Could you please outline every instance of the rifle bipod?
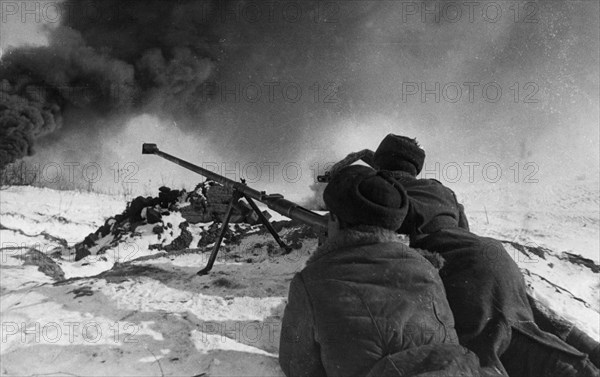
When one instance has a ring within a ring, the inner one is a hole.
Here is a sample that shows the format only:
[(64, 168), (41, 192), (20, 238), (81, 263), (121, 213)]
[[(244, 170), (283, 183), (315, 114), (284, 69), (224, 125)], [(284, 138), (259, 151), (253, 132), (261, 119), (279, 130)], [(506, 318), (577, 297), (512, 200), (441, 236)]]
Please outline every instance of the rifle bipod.
[(248, 196), (238, 190), (234, 189), (225, 217), (222, 223), (218, 238), (214, 246), (206, 266), (196, 274), (201, 276), (209, 273), (213, 266), (218, 254), (221, 243), (227, 231), (228, 227), (234, 208), (241, 198), (245, 198), (258, 217), (262, 224), (266, 227), (280, 247), (286, 251), (286, 254), (291, 252), (291, 248), (283, 242), (271, 224), (259, 209), (254, 201)]

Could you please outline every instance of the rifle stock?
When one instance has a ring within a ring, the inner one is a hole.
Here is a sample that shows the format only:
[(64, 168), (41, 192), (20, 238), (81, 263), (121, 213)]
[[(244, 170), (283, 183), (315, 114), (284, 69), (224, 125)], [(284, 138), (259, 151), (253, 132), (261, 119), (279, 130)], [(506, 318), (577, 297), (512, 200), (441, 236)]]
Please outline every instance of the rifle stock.
[(327, 217), (311, 211), (300, 206), (295, 203), (285, 199), (281, 194), (268, 194), (264, 191), (258, 191), (248, 186), (241, 182), (237, 182), (220, 175), (216, 173), (198, 166), (159, 150), (156, 144), (143, 143), (142, 154), (154, 154), (177, 164), (183, 167), (207, 178), (239, 192), (243, 195), (259, 201), (263, 203), (273, 210), (287, 217), (315, 227), (327, 229)]

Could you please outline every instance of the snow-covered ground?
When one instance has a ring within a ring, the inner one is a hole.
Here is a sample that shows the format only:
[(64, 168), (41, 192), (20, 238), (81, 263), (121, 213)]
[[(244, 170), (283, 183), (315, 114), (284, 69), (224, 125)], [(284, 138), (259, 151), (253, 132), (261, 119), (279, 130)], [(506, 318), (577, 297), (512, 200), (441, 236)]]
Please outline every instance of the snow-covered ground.
[[(256, 233), (245, 236), (238, 245), (227, 245), (210, 275), (200, 276), (195, 274), (207, 261), (208, 255), (196, 249), (168, 253), (148, 247), (157, 241), (150, 227), (140, 227), (130, 237), (99, 255), (92, 255), (75, 262), (68, 253), (55, 254), (46, 260), (43, 255), (78, 242), (101, 226), (107, 218), (123, 211), (126, 204), (122, 198), (89, 193), (58, 191), (28, 187), (10, 187), (0, 191), (0, 250), (1, 375), (16, 375), (241, 376), (282, 376), (277, 360), (281, 319), (289, 283), (294, 273), (300, 270), (316, 245), (316, 238), (304, 238), (302, 246), (288, 255), (282, 255), (268, 234)], [(476, 233), (501, 239), (522, 269), (533, 295), (598, 339), (600, 332), (599, 275), (599, 182), (573, 181), (551, 187), (519, 186), (456, 187), (456, 191), (467, 210), (471, 226)], [(191, 227), (195, 246), (204, 228), (198, 225)], [(172, 213), (169, 219), (177, 230), (178, 213)], [(281, 234), (285, 240), (292, 236), (292, 230), (284, 229)]]
[(553, 185), (537, 184), (508, 184), (456, 187), (457, 194), (466, 207), (471, 227), (475, 233), (509, 242), (504, 245), (521, 268), (530, 287), (532, 296), (544, 303), (586, 331), (596, 340), (600, 339), (600, 188), (599, 180), (557, 180)]

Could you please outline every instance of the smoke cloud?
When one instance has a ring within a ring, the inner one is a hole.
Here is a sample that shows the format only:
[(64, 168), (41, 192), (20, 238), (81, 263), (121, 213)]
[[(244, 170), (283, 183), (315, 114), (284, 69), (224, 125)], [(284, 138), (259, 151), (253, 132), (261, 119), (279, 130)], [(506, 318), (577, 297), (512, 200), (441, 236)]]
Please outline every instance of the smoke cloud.
[(164, 1), (136, 2), (106, 1), (68, 1), (61, 4), (63, 24), (48, 31), (48, 46), (28, 47), (9, 50), (2, 58), (0, 69), (2, 84), (0, 95), (0, 130), (3, 140), (0, 146), (0, 170), (7, 164), (32, 153), (35, 139), (56, 132), (52, 139), (56, 139), (79, 128), (126, 124), (127, 119), (140, 114), (147, 113), (167, 116), (174, 119), (181, 117), (192, 117), (200, 111), (192, 95), (210, 75), (213, 68), (203, 23), (195, 19), (198, 2), (172, 4)]
[(0, 103), (0, 111), (2, 115), (0, 119), (0, 138), (2, 139), (0, 153), (0, 171), (6, 164), (14, 162), (18, 158), (33, 154), (33, 141), (37, 138), (54, 131), (61, 125), (60, 112), (60, 106), (50, 101), (35, 88), (23, 83), (17, 83), (13, 86), (6, 80), (1, 80), (0, 85), (0, 95), (2, 99)]
[[(163, 124), (159, 138), (166, 139), (185, 133), (208, 148), (191, 158), (196, 162), (207, 153), (217, 161), (296, 162), (302, 165), (303, 177), (286, 186), (291, 191), (307, 188), (317, 171), (350, 152), (366, 148), (374, 149), (387, 132), (416, 136), (427, 152), (427, 163), (496, 162), (506, 169), (516, 162), (534, 161), (542, 172), (551, 175), (598, 170), (599, 43), (597, 33), (599, 3), (593, 2), (554, 1), (550, 2), (457, 2), (433, 1), (325, 2), (179, 1), (143, 1), (89, 0), (66, 2), (61, 25), (49, 30), (49, 46), (13, 49), (2, 56), (0, 74), (3, 80), (0, 104), (2, 165), (31, 153), (33, 143), (41, 146), (38, 156), (50, 156), (55, 148), (67, 148), (67, 140), (95, 142), (97, 155), (118, 154), (116, 141), (107, 136), (127, 134), (136, 151), (142, 141), (154, 142), (126, 131), (130, 119), (145, 114), (154, 115)], [(40, 95), (27, 94), (37, 87), (45, 88)]]

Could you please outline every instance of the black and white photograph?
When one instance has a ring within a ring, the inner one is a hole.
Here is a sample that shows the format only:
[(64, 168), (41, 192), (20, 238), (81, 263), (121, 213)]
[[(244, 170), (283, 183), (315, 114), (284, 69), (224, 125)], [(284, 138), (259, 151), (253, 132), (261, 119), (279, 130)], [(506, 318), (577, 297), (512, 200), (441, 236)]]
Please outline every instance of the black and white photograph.
[(600, 377), (600, 1), (589, 0), (0, 0), (0, 376), (376, 377)]

